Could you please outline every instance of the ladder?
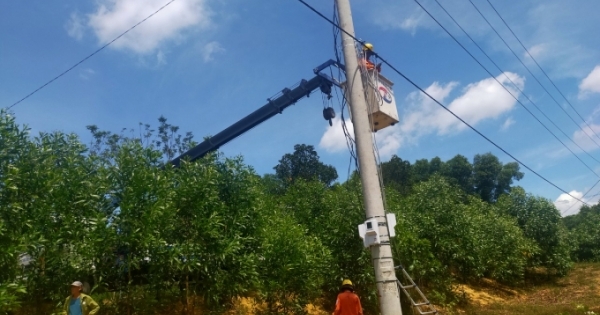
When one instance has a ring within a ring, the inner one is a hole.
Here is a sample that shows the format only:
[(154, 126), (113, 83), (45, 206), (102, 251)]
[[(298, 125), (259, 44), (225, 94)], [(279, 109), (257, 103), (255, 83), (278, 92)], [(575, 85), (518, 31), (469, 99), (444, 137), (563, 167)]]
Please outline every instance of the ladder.
[[(413, 308), (417, 310), (419, 314), (423, 315), (430, 314), (438, 314), (438, 312), (425, 296), (417, 285), (409, 275), (402, 265), (400, 265), (395, 267), (395, 269), (401, 269), (403, 277), (398, 278), (397, 283), (398, 286), (404, 293), (410, 301)], [(409, 291), (413, 291), (413, 295), (416, 292), (418, 296), (416, 302), (411, 295)], [(403, 283), (409, 283), (406, 285)]]

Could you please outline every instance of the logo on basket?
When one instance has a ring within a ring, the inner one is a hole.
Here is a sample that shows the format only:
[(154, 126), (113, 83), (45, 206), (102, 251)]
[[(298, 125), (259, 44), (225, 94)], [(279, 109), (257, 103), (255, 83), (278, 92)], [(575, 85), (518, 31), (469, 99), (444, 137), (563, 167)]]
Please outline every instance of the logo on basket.
[(382, 98), (385, 102), (389, 104), (392, 102), (393, 98), (392, 94), (388, 91), (388, 89), (382, 86), (379, 87), (379, 92)]

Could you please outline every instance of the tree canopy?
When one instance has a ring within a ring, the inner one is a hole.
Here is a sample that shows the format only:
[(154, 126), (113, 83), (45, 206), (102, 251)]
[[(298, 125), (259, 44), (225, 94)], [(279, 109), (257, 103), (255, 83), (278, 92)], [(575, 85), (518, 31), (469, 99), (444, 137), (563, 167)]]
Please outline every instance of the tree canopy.
[(444, 163), (438, 156), (430, 160), (424, 159), (417, 160), (412, 166), (409, 161), (405, 161), (395, 155), (387, 162), (382, 163), (381, 167), (384, 183), (390, 185), (403, 194), (409, 193), (414, 185), (428, 180), (435, 175), (440, 175), (459, 187), (468, 194), (476, 193), (483, 200), (489, 202), (495, 202), (501, 195), (509, 193), (514, 182), (522, 179), (524, 175), (520, 170), (518, 163), (513, 162), (502, 164), (497, 157), (490, 153), (476, 155), (471, 164), (465, 156), (457, 155)]
[(294, 146), (294, 152), (285, 154), (279, 161), (279, 164), (274, 167), (277, 176), (283, 183), (293, 183), (299, 180), (307, 180), (305, 181), (317, 180), (329, 186), (338, 178), (337, 170), (332, 165), (326, 165), (321, 162), (317, 153), (312, 145), (299, 144)]
[[(219, 314), (231, 309), (240, 297), (255, 300), (261, 314), (305, 314), (308, 303), (316, 303), (332, 311), (342, 278), (351, 278), (359, 292), (366, 313), (376, 313), (378, 309), (371, 257), (358, 236), (357, 225), (365, 221), (360, 185), (357, 175), (336, 184), (337, 170), (323, 163), (312, 145), (296, 145), (293, 152), (284, 155), (275, 168), (276, 174), (260, 176), (240, 158), (225, 158), (217, 152), (174, 169), (164, 162), (194, 144), (192, 135), (179, 136), (179, 129), (160, 117), (158, 131), (142, 123), (136, 132), (114, 134), (90, 125), (93, 141), (84, 145), (76, 135), (56, 132), (33, 136), (10, 115), (0, 110), (0, 300), (0, 314), (49, 314), (61, 306), (72, 280), (84, 281), (102, 306), (102, 314), (193, 314), (199, 310)], [(458, 282), (478, 281), (484, 277), (511, 284), (523, 282), (531, 271), (543, 270), (549, 275), (565, 275), (574, 260), (600, 260), (599, 206), (583, 207), (579, 214), (562, 219), (551, 201), (530, 194), (512, 184), (524, 176), (515, 163), (501, 163), (498, 158), (489, 153), (475, 156), (472, 163), (461, 154), (447, 161), (420, 159), (412, 164), (395, 155), (381, 166), (385, 187), (386, 211), (397, 214), (396, 237), (391, 242), (397, 264), (403, 264), (434, 303), (450, 305), (460, 298), (451, 288)]]

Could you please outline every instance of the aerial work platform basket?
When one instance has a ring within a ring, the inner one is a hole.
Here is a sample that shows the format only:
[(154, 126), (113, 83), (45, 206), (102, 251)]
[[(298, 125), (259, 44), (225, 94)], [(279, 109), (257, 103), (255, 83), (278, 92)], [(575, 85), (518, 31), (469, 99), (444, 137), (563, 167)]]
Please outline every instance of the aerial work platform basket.
[[(386, 78), (375, 70), (364, 71), (363, 81), (365, 88), (365, 96), (368, 107), (369, 118), (371, 131), (375, 132), (389, 126), (392, 126), (399, 122), (399, 119), (396, 101), (393, 91), (393, 82)], [(346, 99), (350, 100), (346, 86), (348, 84), (345, 82), (341, 84), (344, 89), (346, 95)]]

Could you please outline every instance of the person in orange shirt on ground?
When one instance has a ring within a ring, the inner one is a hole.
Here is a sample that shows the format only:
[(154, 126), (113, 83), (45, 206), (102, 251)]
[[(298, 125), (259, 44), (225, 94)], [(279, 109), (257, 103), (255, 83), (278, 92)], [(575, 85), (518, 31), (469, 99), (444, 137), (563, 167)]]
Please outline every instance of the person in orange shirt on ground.
[(363, 312), (359, 297), (354, 293), (354, 288), (352, 282), (347, 279), (342, 282), (342, 285), (340, 291), (337, 298), (335, 311), (334, 311), (333, 315), (363, 315)]

